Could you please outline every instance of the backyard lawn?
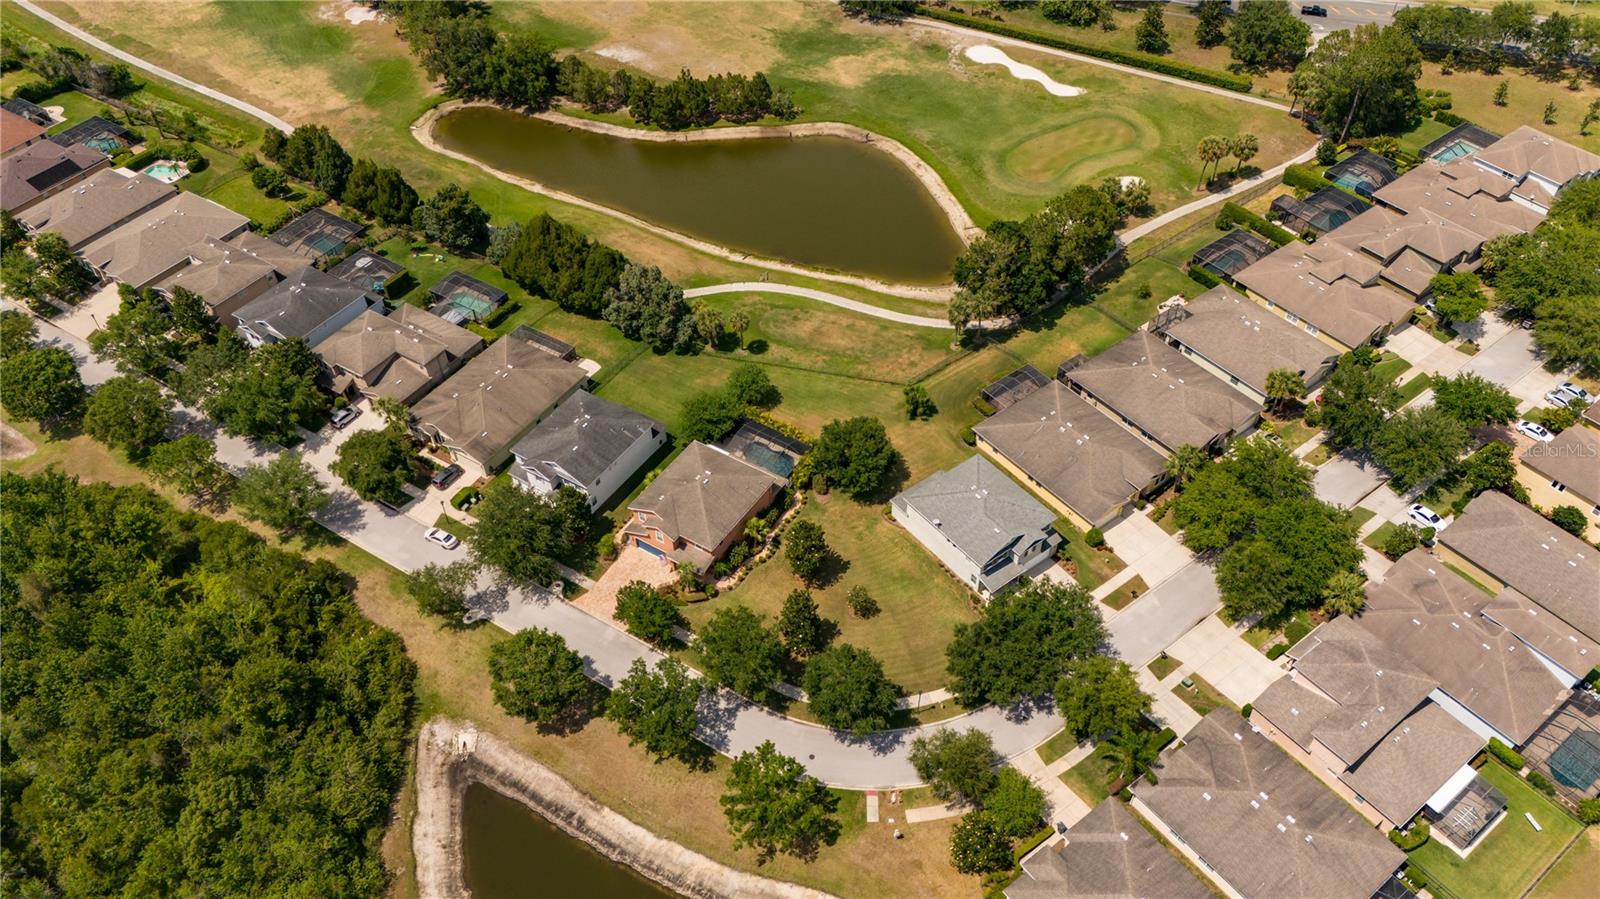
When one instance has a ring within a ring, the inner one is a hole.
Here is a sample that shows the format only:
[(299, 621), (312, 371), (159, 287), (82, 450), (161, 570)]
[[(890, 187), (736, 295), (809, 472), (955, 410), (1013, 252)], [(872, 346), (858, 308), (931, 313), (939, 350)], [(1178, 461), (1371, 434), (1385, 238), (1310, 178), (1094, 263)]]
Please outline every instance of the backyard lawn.
[(1589, 828), (1582, 833), (1578, 839), (1538, 883), (1530, 894), (1530, 899), (1582, 899), (1593, 896), (1600, 881), (1600, 828)]
[(1105, 762), (1096, 754), (1092, 753), (1059, 775), (1060, 780), (1091, 807), (1096, 805), (1109, 796), (1110, 777)]
[[(1424, 874), (1461, 897), (1515, 897), (1523, 894), (1579, 833), (1582, 825), (1508, 769), (1492, 759), (1480, 771), (1481, 776), (1507, 797), (1508, 807), (1501, 821), (1484, 837), (1465, 860), (1432, 839), (1409, 855), (1410, 862), (1424, 869)], [(1523, 815), (1530, 812), (1543, 829), (1537, 832)]]
[[(909, 692), (938, 688), (946, 683), (944, 650), (957, 623), (975, 621), (975, 596), (943, 570), (912, 536), (887, 520), (880, 505), (861, 504), (837, 493), (822, 501), (812, 496), (800, 516), (821, 524), (828, 542), (846, 564), (841, 574), (824, 588), (811, 590), (822, 616), (838, 624), (836, 643), (848, 643), (870, 651), (881, 660), (890, 679)], [(693, 627), (699, 627), (717, 610), (733, 604), (745, 605), (774, 621), (788, 593), (802, 587), (781, 553), (756, 567), (739, 586), (716, 598), (683, 608)], [(872, 619), (852, 618), (845, 599), (850, 587), (866, 586), (882, 610)]]
[[(274, 221), (290, 208), (290, 204), (283, 199), (269, 198), (254, 186), (249, 175), (239, 170), (230, 178), (215, 185), (203, 192), (207, 198), (247, 217), (258, 223), (268, 223)], [(197, 189), (185, 179), (184, 188), (193, 190)]]

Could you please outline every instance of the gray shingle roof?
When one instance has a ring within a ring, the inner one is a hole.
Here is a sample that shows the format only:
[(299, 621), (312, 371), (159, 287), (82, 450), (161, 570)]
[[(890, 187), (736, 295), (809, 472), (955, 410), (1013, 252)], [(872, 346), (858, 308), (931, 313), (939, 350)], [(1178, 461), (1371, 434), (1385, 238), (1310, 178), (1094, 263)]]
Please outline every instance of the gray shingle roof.
[(514, 445), (512, 451), (524, 466), (544, 469), (552, 479), (563, 476), (548, 467), (553, 462), (563, 472), (584, 484), (591, 484), (625, 453), (643, 436), (665, 431), (665, 426), (651, 418), (626, 407), (601, 399), (584, 390), (578, 390), (543, 421)]
[(1399, 218), (1386, 210), (1374, 208), (1321, 239), (1314, 248), (1296, 240), (1237, 274), (1236, 281), (1247, 289), (1348, 346), (1358, 346), (1383, 327), (1405, 321), (1413, 309), (1413, 301), (1401, 293), (1375, 284), (1382, 264), (1366, 254), (1339, 246), (1335, 237), (1365, 220), (1380, 221), (1384, 215)]
[(1109, 521), (1130, 498), (1163, 474), (1164, 464), (1161, 455), (1072, 391), (1066, 384), (1055, 380), (976, 426), (975, 433), (989, 446), (1045, 489), (1097, 527)]
[(1205, 446), (1221, 434), (1242, 432), (1254, 423), (1261, 408), (1148, 331), (1141, 330), (1065, 372), (1065, 377), (1120, 413), (1170, 451), (1186, 444)]
[(310, 266), (306, 266), (286, 274), (285, 280), (234, 312), (236, 319), (243, 325), (264, 321), (285, 338), (304, 337), (360, 297), (365, 297), (369, 305), (381, 304), (381, 299), (353, 285), (330, 276)]
[(1005, 889), (1007, 899), (1209, 899), (1212, 889), (1197, 878), (1174, 853), (1158, 843), (1134, 813), (1122, 801), (1108, 797), (1070, 828), (1065, 842), (1055, 842), (1029, 858), (1023, 867), (1025, 874)]
[(1513, 588), (1505, 588), (1483, 607), (1482, 614), (1505, 628), (1574, 675), (1581, 677), (1600, 663), (1600, 645)]
[(1436, 791), (1482, 749), (1486, 741), (1459, 722), (1439, 704), (1429, 702), (1399, 723), (1354, 769), (1339, 775), (1339, 779), (1351, 787), (1390, 821), (1398, 825), (1406, 824)]
[(741, 525), (743, 517), (770, 489), (783, 487), (784, 481), (767, 471), (696, 440), (691, 444), (641, 492), (628, 508), (653, 515), (659, 520), (652, 523), (673, 539), (684, 539), (708, 550), (716, 548), (733, 530)]
[(1340, 616), (1320, 626), (1296, 646), (1292, 653), (1296, 674), (1337, 703), (1315, 727), (1314, 736), (1348, 765), (1354, 764), (1396, 724), (1420, 705), (1439, 682), (1348, 617)]
[(1451, 526), (1439, 535), (1440, 543), (1534, 601), (1592, 639), (1600, 639), (1600, 550), (1573, 536), (1503, 493), (1488, 490), (1473, 500)]
[(23, 211), (17, 218), (32, 230), (57, 232), (71, 248), (77, 249), (116, 225), (154, 206), (176, 193), (174, 187), (144, 175), (125, 177), (112, 170), (103, 170)]
[(1267, 375), (1275, 369), (1287, 369), (1304, 375), (1316, 371), (1338, 354), (1337, 350), (1224, 285), (1212, 289), (1185, 303), (1161, 329), (1165, 334), (1234, 376), (1258, 392), (1265, 394)]
[(1232, 887), (1250, 899), (1370, 898), (1404, 860), (1404, 854), (1319, 780), (1261, 734), (1254, 732), (1233, 710), (1224, 708), (1208, 713), (1185, 737), (1182, 747), (1165, 754), (1158, 768), (1159, 783), (1140, 782), (1133, 792)]
[(982, 456), (973, 456), (953, 468), (933, 474), (902, 492), (893, 502), (913, 508), (925, 519), (933, 523), (966, 556), (981, 566), (1002, 550), (1021, 539), (1032, 540), (1055, 520), (1056, 515)]

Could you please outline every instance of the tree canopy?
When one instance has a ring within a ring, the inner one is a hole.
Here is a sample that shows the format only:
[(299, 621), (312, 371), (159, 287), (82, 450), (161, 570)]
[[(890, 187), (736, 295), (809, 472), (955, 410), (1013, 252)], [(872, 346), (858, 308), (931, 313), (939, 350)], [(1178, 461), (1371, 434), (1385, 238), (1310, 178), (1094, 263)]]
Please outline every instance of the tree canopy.
[(875, 418), (862, 416), (843, 420), (835, 420), (824, 426), (809, 456), (814, 478), (820, 475), (831, 485), (858, 498), (864, 498), (881, 491), (888, 486), (899, 458), (898, 453), (890, 442), (883, 424)]
[(674, 603), (653, 586), (642, 581), (633, 581), (624, 585), (617, 593), (615, 617), (624, 624), (630, 634), (658, 646), (666, 646), (674, 640), (676, 628), (686, 626), (686, 621)]
[(1283, 0), (1243, 0), (1233, 17), (1225, 42), (1236, 62), (1249, 69), (1292, 68), (1305, 54), (1311, 35), (1309, 27), (1297, 17), (1289, 4)]
[(595, 685), (584, 675), (582, 657), (568, 647), (561, 635), (531, 627), (495, 644), (489, 650), (489, 667), (492, 691), (496, 702), (509, 713), (543, 725), (554, 724), (570, 714), (593, 695)]
[(72, 355), (65, 349), (51, 346), (31, 348), (0, 360), (0, 382), (6, 387), (0, 395), (0, 402), (8, 412), (20, 418), (36, 422), (48, 432), (78, 422), (83, 413), (87, 395)]
[(688, 352), (695, 347), (697, 340), (693, 310), (685, 299), (682, 290), (665, 277), (657, 267), (629, 263), (622, 269), (615, 286), (606, 290), (603, 302), (603, 317), (629, 339), (644, 342), (658, 352)]
[(567, 311), (594, 318), (601, 316), (608, 302), (608, 293), (617, 288), (621, 273), (629, 263), (620, 253), (606, 245), (591, 240), (575, 228), (544, 213), (519, 229), (500, 262), (502, 273), (533, 294), (551, 299)]
[(671, 757), (694, 762), (704, 753), (695, 736), (697, 706), (704, 688), (682, 663), (670, 657), (662, 657), (652, 671), (641, 657), (634, 659), (627, 676), (618, 683), (607, 699), (606, 715), (629, 739), (631, 744), (641, 744), (659, 759)]
[(826, 541), (822, 527), (809, 518), (793, 522), (783, 536), (784, 553), (791, 570), (800, 580), (808, 585), (816, 585), (833, 558), (833, 552)]
[(362, 500), (381, 500), (395, 506), (403, 505), (407, 499), (405, 487), (414, 473), (416, 452), (406, 437), (388, 428), (363, 430), (352, 435), (340, 445), (329, 471), (342, 479)]
[(1402, 492), (1443, 474), (1469, 446), (1470, 436), (1465, 425), (1435, 404), (1418, 408), (1403, 409), (1384, 422), (1374, 439), (1372, 447), (1374, 460), (1389, 472), (1393, 489)]
[(1361, 25), (1353, 30), (1336, 30), (1325, 35), (1295, 71), (1303, 78), (1305, 108), (1332, 135), (1362, 137), (1398, 132), (1415, 127), (1421, 119), (1417, 82), (1421, 75), (1421, 52), (1401, 28)]
[(772, 741), (766, 741), (755, 749), (740, 754), (732, 764), (725, 793), (720, 800), (737, 847), (752, 846), (766, 859), (780, 852), (804, 859), (813, 859), (822, 845), (833, 845), (842, 831), (836, 815), (838, 799), (822, 784), (810, 776), (799, 762), (778, 752)]
[(900, 691), (887, 677), (880, 662), (869, 652), (846, 643), (824, 650), (807, 662), (802, 685), (808, 696), (810, 710), (824, 725), (860, 736), (890, 727)]
[[(203, 360), (198, 368), (190, 364), (183, 378), (198, 390), (210, 390), (200, 398), (201, 408), (231, 434), (260, 438), (287, 445), (298, 438), (298, 427), (319, 428), (332, 400), (318, 384), (321, 361), (301, 337), (268, 344), (247, 353), (226, 349), (196, 351)], [(196, 385), (199, 374), (213, 370), (210, 363), (215, 355), (220, 369), (210, 387)], [(219, 340), (215, 347), (238, 347), (237, 341)]]
[(1094, 655), (1105, 640), (1105, 630), (1090, 594), (1077, 585), (1067, 585), (1040, 579), (991, 599), (977, 622), (958, 624), (946, 651), (950, 688), (964, 705), (973, 707), (993, 702), (1004, 706), (1049, 693), (1073, 662)]
[(471, 198), (469, 193), (458, 184), (451, 182), (425, 201), (415, 204), (411, 216), (411, 223), (429, 239), (456, 253), (479, 249), (487, 243), (489, 214)]
[(1328, 443), (1334, 448), (1367, 451), (1389, 413), (1398, 405), (1398, 395), (1391, 380), (1374, 366), (1365, 365), (1352, 354), (1346, 354), (1339, 360), (1324, 386), (1320, 399), (1321, 422), (1326, 430)]
[(483, 500), (474, 510), (477, 520), (473, 527), (472, 553), (479, 562), (496, 570), (512, 583), (525, 588), (545, 588), (559, 578), (556, 562), (576, 562), (590, 533), (592, 518), (586, 497), (569, 487), (563, 487), (547, 497), (523, 490), (506, 479), (492, 482), (485, 491)]
[(963, 801), (981, 804), (997, 786), (997, 775), (992, 766), (998, 761), (989, 733), (974, 728), (961, 731), (945, 728), (914, 739), (910, 748), (909, 758), (920, 779), (926, 782), (936, 797), (946, 802)]
[(1101, 654), (1073, 661), (1055, 687), (1054, 698), (1066, 729), (1081, 739), (1093, 739), (1133, 729), (1151, 709), (1153, 699), (1142, 691), (1135, 673), (1125, 662)]
[(158, 443), (164, 440), (171, 424), (173, 403), (156, 384), (143, 378), (120, 376), (103, 383), (89, 396), (83, 420), (84, 431), (101, 442), (124, 451), (134, 460), (140, 460)]
[(787, 654), (777, 634), (763, 625), (762, 618), (745, 606), (735, 605), (718, 609), (699, 630), (695, 643), (705, 664), (706, 673), (714, 682), (759, 702), (770, 696), (772, 687), (782, 677), (782, 667)]
[(251, 466), (242, 473), (232, 500), (246, 517), (264, 524), (281, 532), (293, 532), (309, 524), (314, 514), (327, 506), (331, 498), (314, 468), (305, 461), (297, 450), (287, 450), (264, 463)]
[(1436, 382), (1433, 386), (1433, 406), (1469, 428), (1492, 424), (1506, 424), (1516, 417), (1518, 401), (1505, 387), (1468, 371)]

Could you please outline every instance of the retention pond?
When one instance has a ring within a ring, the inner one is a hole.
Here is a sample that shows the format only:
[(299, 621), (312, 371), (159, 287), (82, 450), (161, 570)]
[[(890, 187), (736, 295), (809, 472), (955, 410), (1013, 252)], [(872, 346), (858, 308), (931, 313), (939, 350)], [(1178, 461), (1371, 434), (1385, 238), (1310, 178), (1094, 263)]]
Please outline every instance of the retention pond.
[(824, 135), (660, 142), (600, 133), (487, 106), (468, 106), (443, 114), (434, 125), (433, 137), (442, 148), (471, 157), (490, 167), (641, 218), (653, 224), (738, 251), (815, 268), (844, 272), (902, 284), (946, 283), (963, 244), (939, 204), (910, 171), (892, 156), (862, 141)]
[(609, 899), (673, 899), (676, 894), (603, 855), (559, 829), (530, 808), (485, 785), (474, 783), (467, 788), (462, 805), (462, 832), (466, 883), (475, 899), (567, 899), (571, 897), (605, 897)]

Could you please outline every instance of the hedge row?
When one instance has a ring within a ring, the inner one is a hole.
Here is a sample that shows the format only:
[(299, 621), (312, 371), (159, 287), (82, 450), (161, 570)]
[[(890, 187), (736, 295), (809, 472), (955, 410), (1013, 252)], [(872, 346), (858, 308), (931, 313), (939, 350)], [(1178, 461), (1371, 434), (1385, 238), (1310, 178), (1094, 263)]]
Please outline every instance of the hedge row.
[(1286, 168), (1283, 177), (1283, 182), (1288, 186), (1313, 192), (1330, 185), (1327, 181), (1314, 170), (1302, 165), (1291, 165)]
[(1279, 246), (1287, 245), (1295, 239), (1295, 235), (1237, 204), (1230, 201), (1224, 204), (1216, 219), (1216, 224), (1219, 229), (1225, 230), (1234, 226), (1246, 227)]
[(1186, 272), (1190, 278), (1208, 289), (1216, 287), (1222, 283), (1220, 279), (1200, 265), (1190, 264)]
[(1190, 65), (1149, 54), (1125, 51), (1076, 42), (1051, 35), (929, 6), (918, 5), (917, 15), (1000, 35), (1027, 41), (1183, 79), (1211, 85), (1247, 94), (1253, 85), (1250, 78)]
[(1487, 747), (1488, 753), (1515, 771), (1519, 771), (1526, 765), (1523, 756), (1512, 748), (1496, 738), (1490, 738)]

